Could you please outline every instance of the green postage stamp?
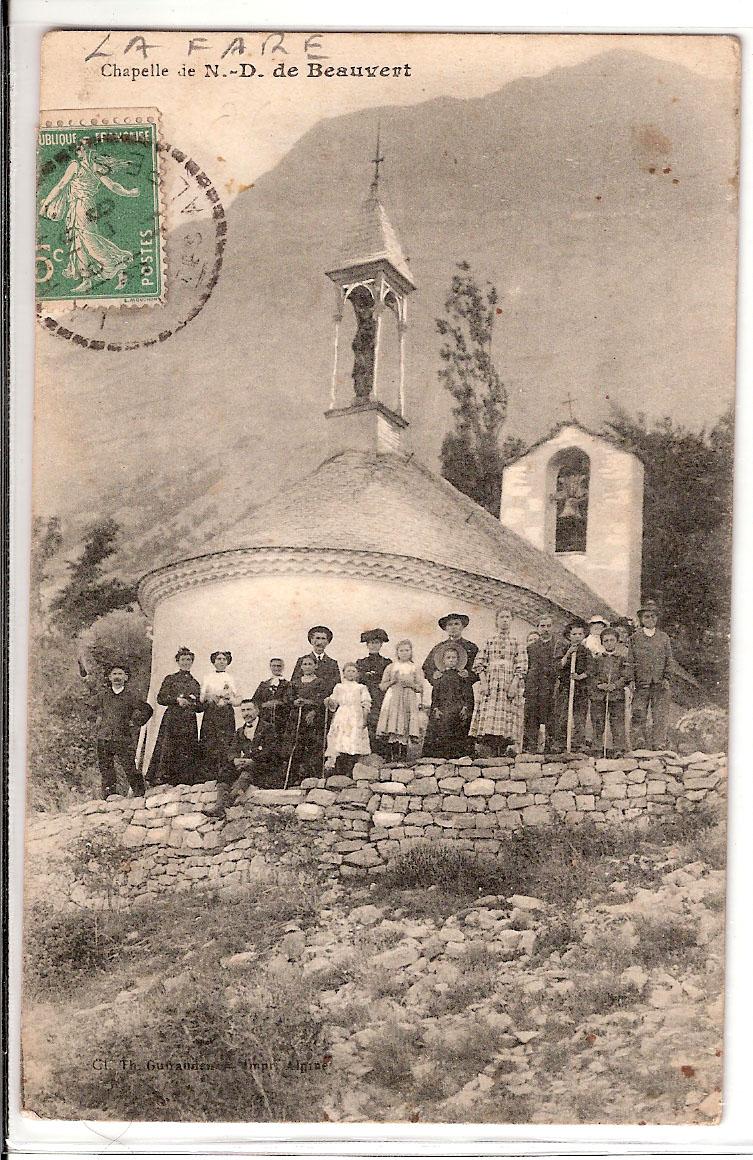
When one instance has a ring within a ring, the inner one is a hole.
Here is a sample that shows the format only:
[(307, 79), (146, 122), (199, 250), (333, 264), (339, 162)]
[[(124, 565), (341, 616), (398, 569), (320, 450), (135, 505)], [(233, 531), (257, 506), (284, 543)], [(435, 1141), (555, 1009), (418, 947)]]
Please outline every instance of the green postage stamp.
[(144, 305), (164, 301), (166, 272), (163, 241), (159, 160), (159, 113), (152, 109), (77, 111), (42, 112), (37, 145), (37, 208), (36, 297), (47, 304)]

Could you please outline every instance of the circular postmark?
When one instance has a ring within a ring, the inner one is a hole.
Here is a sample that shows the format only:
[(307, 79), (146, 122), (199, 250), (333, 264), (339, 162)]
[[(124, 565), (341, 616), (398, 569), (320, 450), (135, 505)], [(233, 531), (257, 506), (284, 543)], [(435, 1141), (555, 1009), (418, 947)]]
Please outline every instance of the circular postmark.
[(105, 305), (88, 304), (61, 310), (46, 307), (43, 301), (37, 304), (37, 320), (46, 331), (77, 346), (93, 350), (119, 352), (159, 344), (181, 330), (200, 313), (211, 295), (219, 277), (226, 242), (227, 226), (224, 208), (213, 184), (197, 163), (179, 149), (167, 143), (160, 143), (160, 180), (164, 182), (163, 193), (167, 287), (166, 301), (145, 306), (109, 308)]

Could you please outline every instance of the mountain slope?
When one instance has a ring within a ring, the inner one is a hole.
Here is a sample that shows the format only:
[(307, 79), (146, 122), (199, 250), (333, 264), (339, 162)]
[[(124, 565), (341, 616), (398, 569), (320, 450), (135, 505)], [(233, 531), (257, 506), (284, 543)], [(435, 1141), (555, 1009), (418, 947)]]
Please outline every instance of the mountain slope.
[[(714, 418), (730, 400), (734, 373), (736, 142), (730, 92), (671, 63), (620, 50), (537, 78), (516, 80), (488, 97), (466, 101), (447, 98), (379, 111), (387, 159), (381, 195), (408, 255), (418, 290), (412, 298), (408, 347), (408, 403), (418, 455), (433, 466), (450, 411), (436, 379), (439, 343), (435, 330), (456, 261), (464, 259), (501, 291), (501, 309), (495, 339), (495, 359), (510, 392), (509, 431), (533, 438), (563, 416), (563, 399), (571, 394), (581, 421), (597, 425), (613, 402), (654, 415), (671, 414), (696, 427)], [(38, 357), (49, 384), (37, 398), (39, 435), (49, 443), (37, 460), (37, 508), (82, 520), (107, 509), (128, 531), (121, 566), (140, 573), (179, 551), (194, 554), (209, 535), (320, 462), (326, 451), (323, 421), (331, 369), (333, 291), (323, 272), (333, 263), (347, 218), (366, 193), (377, 113), (370, 110), (321, 122), (228, 210), (228, 243), (221, 278), (204, 310), (180, 333), (153, 349), (117, 354), (81, 350), (42, 332)]]

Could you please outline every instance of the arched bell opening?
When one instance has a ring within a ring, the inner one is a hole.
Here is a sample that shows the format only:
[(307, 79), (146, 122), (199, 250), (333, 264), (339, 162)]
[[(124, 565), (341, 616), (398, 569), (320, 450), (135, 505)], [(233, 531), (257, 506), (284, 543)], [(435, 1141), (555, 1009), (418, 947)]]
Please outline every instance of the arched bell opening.
[(548, 495), (547, 526), (547, 544), (555, 554), (576, 553), (587, 553), (590, 474), (590, 460), (588, 455), (577, 447), (561, 449), (550, 460), (547, 470)]

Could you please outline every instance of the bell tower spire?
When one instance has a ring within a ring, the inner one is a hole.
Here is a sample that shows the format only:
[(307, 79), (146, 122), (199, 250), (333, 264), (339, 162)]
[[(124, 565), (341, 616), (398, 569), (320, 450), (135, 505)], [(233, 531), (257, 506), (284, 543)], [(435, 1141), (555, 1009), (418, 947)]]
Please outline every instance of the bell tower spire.
[[(375, 155), (371, 160), (374, 171), (368, 194), (346, 235), (337, 265), (326, 272), (336, 291), (334, 354), (328, 418), (366, 408), (376, 409), (395, 430), (394, 443), (402, 443), (401, 431), (409, 425), (405, 413), (405, 337), (407, 326), (407, 298), (416, 288), (401, 244), (380, 200), (380, 166), (386, 161), (381, 148), (381, 128), (377, 126)], [(350, 328), (352, 358), (343, 339), (346, 326)]]

